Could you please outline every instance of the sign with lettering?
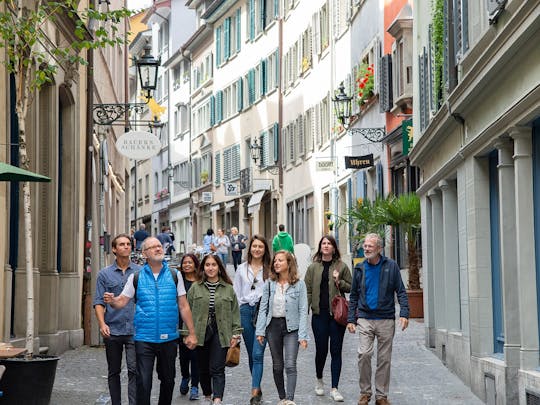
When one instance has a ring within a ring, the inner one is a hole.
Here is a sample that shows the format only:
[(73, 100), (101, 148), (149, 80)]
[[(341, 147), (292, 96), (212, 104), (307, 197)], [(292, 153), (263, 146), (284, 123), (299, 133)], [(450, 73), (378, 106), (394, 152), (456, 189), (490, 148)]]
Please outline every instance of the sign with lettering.
[(150, 158), (158, 154), (161, 148), (161, 142), (157, 136), (149, 132), (141, 131), (130, 131), (121, 135), (116, 142), (116, 147), (119, 153), (128, 158), (136, 160), (142, 160)]
[(225, 183), (225, 195), (228, 196), (234, 196), (239, 195), (239, 185), (236, 183)]
[(413, 145), (413, 123), (412, 119), (408, 120), (403, 120), (402, 123), (402, 135), (403, 149), (403, 153), (402, 151), (403, 156), (407, 156), (409, 152)]
[(348, 169), (361, 169), (368, 168), (373, 166), (373, 154), (368, 154), (370, 155), (358, 156), (345, 156), (345, 167)]
[(317, 160), (316, 163), (316, 171), (333, 171), (335, 168), (335, 162), (332, 160)]

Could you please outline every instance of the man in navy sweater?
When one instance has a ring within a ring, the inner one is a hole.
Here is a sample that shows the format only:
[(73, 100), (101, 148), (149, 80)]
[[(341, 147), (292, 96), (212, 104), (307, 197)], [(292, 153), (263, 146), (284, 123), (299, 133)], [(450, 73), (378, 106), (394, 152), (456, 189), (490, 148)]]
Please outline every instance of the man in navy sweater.
[(368, 405), (372, 395), (371, 371), (371, 360), (373, 352), (375, 337), (377, 341), (377, 368), (375, 376), (375, 390), (376, 405), (390, 405), (387, 398), (389, 390), (392, 347), (395, 328), (395, 294), (400, 306), (399, 324), (403, 331), (408, 327), (409, 308), (405, 288), (400, 275), (400, 269), (396, 262), (382, 255), (383, 242), (380, 236), (376, 234), (367, 234), (363, 245), (365, 261), (355, 266), (351, 290), (347, 329), (354, 334), (357, 324), (359, 331), (358, 364), (360, 376), (360, 388), (361, 394), (357, 405)]

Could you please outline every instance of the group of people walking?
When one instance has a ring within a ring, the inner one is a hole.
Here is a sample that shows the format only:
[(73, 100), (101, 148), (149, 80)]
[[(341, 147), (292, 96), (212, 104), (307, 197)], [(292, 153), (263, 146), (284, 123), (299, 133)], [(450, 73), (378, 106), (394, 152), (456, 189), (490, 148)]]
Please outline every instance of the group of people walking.
[[(94, 307), (104, 340), (109, 368), (109, 388), (113, 405), (120, 404), (120, 374), (122, 353), (125, 348), (129, 379), (128, 392), (130, 404), (145, 405), (150, 403), (154, 361), (160, 383), (159, 405), (170, 404), (173, 397), (177, 348), (180, 354), (181, 383), (180, 393), (192, 399), (200, 399), (199, 384), (205, 403), (222, 404), (225, 388), (225, 363), (228, 349), (243, 340), (246, 349), (251, 377), (251, 392), (246, 394), (246, 404), (254, 405), (263, 404), (261, 387), (264, 353), (267, 345), (271, 353), (273, 377), (281, 405), (294, 405), (297, 376), (297, 359), (300, 348), (305, 349), (310, 339), (308, 327), (308, 312), (312, 311), (311, 328), (315, 343), (315, 369), (314, 388), (316, 395), (329, 395), (333, 401), (343, 402), (344, 398), (339, 389), (342, 360), (342, 346), (346, 329), (353, 333), (359, 328), (359, 337), (360, 405), (367, 405), (371, 398), (371, 361), (374, 339), (378, 339), (378, 364), (375, 381), (376, 405), (390, 404), (387, 399), (390, 375), (390, 362), (395, 319), (394, 296), (398, 298), (400, 306), (400, 321), (403, 329), (407, 327), (408, 303), (397, 264), (382, 255), (382, 240), (377, 234), (366, 235), (364, 246), (366, 262), (356, 266), (352, 274), (342, 259), (334, 236), (324, 235), (303, 280), (299, 277), (296, 259), (290, 251), (278, 248), (272, 257), (267, 240), (258, 234), (248, 240), (236, 239), (247, 248), (246, 261), (238, 264), (232, 281), (227, 273), (225, 263), (219, 254), (206, 254), (201, 261), (192, 253), (182, 256), (179, 273), (167, 266), (160, 241), (152, 236), (144, 240), (140, 248), (147, 261), (141, 269), (128, 261), (131, 245), (128, 235), (120, 235), (113, 239), (112, 249), (116, 257), (115, 263), (99, 272)], [(338, 323), (332, 313), (332, 298), (351, 293), (347, 325)], [(322, 375), (329, 350), (331, 357), (331, 388), (326, 392)]]

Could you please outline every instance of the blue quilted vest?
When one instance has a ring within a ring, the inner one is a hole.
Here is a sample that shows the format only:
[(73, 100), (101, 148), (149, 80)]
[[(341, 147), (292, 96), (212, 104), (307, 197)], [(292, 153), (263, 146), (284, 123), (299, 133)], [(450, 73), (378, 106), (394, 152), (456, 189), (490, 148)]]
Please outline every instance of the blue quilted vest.
[(179, 311), (177, 301), (177, 287), (166, 263), (164, 263), (156, 281), (148, 264), (144, 265), (140, 272), (136, 293), (136, 308), (134, 321), (135, 331), (134, 340), (155, 343), (160, 343), (178, 339), (179, 335), (178, 331), (179, 327)]

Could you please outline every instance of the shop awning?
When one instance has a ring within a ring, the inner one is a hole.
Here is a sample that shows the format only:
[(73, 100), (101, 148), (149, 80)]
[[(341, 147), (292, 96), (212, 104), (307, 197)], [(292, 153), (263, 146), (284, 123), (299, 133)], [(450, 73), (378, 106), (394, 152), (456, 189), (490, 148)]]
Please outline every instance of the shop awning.
[(18, 167), (2, 162), (0, 162), (0, 181), (19, 181), (42, 182), (49, 182), (52, 180), (50, 178)]
[(249, 201), (247, 206), (248, 210), (248, 214), (251, 214), (258, 211), (259, 210), (261, 201), (266, 191), (267, 190), (259, 190), (255, 192), (254, 192)]

